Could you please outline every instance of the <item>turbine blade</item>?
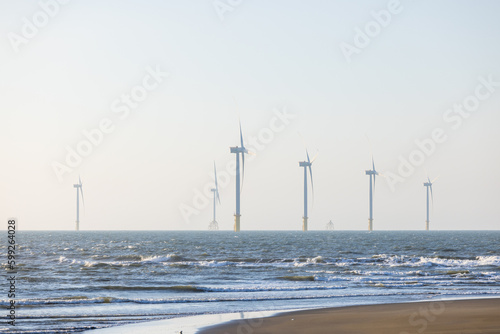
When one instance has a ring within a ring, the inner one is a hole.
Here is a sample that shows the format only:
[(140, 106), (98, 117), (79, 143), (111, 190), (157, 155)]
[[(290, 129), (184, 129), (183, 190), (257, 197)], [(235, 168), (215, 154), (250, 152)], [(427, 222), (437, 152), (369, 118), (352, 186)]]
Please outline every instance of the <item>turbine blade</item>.
[(306, 154), (308, 163), (311, 163), (309, 155), (307, 149), (306, 150)]
[(80, 182), (80, 186), (79, 188), (81, 193), (82, 199), (82, 203), (84, 208), (85, 208), (84, 197), (83, 190), (83, 188)]
[(312, 191), (313, 203), (314, 201), (314, 189), (313, 178), (311, 165), (307, 166), (309, 167), (310, 176), (311, 180), (311, 187)]
[(431, 183), (434, 183), (438, 178), (439, 180), (440, 175), (438, 176), (437, 177), (433, 179)]
[(375, 193), (376, 179), (376, 174), (373, 174), (373, 193)]
[(376, 171), (374, 163), (374, 159), (372, 155), (372, 170), (375, 171)]
[(242, 191), (243, 187), (244, 178), (245, 164), (245, 157), (244, 159), (245, 153), (243, 152), (241, 153), (242, 159), (242, 176), (241, 187), (240, 191)]
[(431, 197), (432, 207), (434, 206), (433, 201), (433, 197), (432, 184), (429, 186), (430, 188)]
[(215, 182), (216, 196), (218, 200), (218, 201), (220, 205), (220, 200), (218, 186), (217, 176), (216, 169), (215, 160), (214, 162), (214, 170)]
[(240, 132), (240, 136), (241, 148), (244, 148), (243, 138), (242, 134), (241, 121), (239, 121)]
[(317, 158), (319, 153), (317, 153), (312, 159), (310, 163), (312, 164), (316, 159)]

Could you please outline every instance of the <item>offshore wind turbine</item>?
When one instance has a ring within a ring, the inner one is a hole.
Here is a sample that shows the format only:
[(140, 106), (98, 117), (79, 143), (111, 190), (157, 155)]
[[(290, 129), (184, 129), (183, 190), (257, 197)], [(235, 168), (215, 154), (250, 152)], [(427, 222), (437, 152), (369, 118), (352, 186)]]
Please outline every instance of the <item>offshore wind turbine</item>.
[(368, 230), (371, 231), (373, 230), (373, 193), (375, 190), (375, 179), (377, 175), (379, 175), (375, 168), (373, 156), (372, 157), (372, 168), (371, 170), (367, 170), (366, 169), (365, 174), (370, 176), (369, 195), (369, 213), (368, 226)]
[(432, 185), (437, 179), (438, 177), (431, 181), (429, 177), (427, 177), (427, 181), (429, 181), (423, 184), (426, 188), (427, 195), (426, 200), (426, 205), (427, 209), (426, 214), (426, 228), (427, 232), (429, 229), (429, 225), (430, 221), (429, 216), (429, 189), (432, 202), (433, 205), (433, 200)]
[(209, 230), (217, 230), (219, 229), (218, 224), (216, 220), (216, 202), (218, 201), (220, 205), (220, 200), (218, 186), (216, 168), (215, 161), (214, 164), (214, 172), (215, 188), (210, 189), (213, 193), (213, 220), (209, 225)]
[(236, 211), (234, 216), (235, 218), (234, 229), (235, 233), (240, 231), (240, 219), (241, 215), (240, 210), (240, 197), (242, 186), (240, 186), (240, 155), (241, 153), (242, 167), (242, 181), (244, 178), (245, 154), (248, 154), (249, 152), (244, 146), (242, 133), (241, 126), (241, 122), (239, 122), (240, 132), (240, 142), (241, 146), (230, 147), (230, 153), (234, 153), (236, 156)]
[(309, 157), (309, 155), (307, 150), (306, 148), (306, 153), (307, 161), (305, 161), (299, 162), (299, 167), (303, 167), (304, 169), (304, 210), (302, 230), (307, 232), (308, 228), (308, 197), (307, 176), (307, 172), (309, 169), (309, 173), (311, 181), (311, 185), (313, 196), (314, 196), (313, 178), (312, 173), (312, 163), (314, 162), (315, 158), (311, 161)]
[(334, 230), (334, 224), (331, 219), (326, 225), (326, 230)]
[(77, 193), (76, 202), (76, 231), (79, 231), (79, 196), (81, 192), (82, 199), (82, 203), (84, 206), (84, 200), (82, 184), (80, 177), (79, 178), (79, 182), (80, 183), (72, 185), (77, 189), (76, 195)]

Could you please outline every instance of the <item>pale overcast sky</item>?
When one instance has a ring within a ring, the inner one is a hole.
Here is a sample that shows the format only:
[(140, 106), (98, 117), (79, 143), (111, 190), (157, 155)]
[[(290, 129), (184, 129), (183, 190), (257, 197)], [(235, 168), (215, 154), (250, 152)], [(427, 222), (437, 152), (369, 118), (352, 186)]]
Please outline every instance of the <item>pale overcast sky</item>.
[(202, 194), (212, 186), (213, 161), (218, 165), (221, 203), (217, 213), (220, 229), (232, 230), (235, 207), (235, 184), (229, 147), (239, 145), (238, 119), (241, 123), (246, 145), (258, 155), (247, 157), (241, 207), (241, 230), (301, 230), (303, 206), (303, 171), (297, 163), (305, 159), (304, 141), (311, 155), (319, 154), (314, 164), (314, 206), (310, 206), (309, 225), (311, 230), (323, 229), (330, 219), (338, 230), (367, 230), (369, 180), (364, 171), (370, 168), (373, 153), (377, 170), (389, 178), (376, 178), (374, 230), (423, 230), (425, 225), (425, 176), (440, 177), (434, 185), (434, 207), (431, 213), (431, 229), (499, 229), (500, 206), (500, 150), (500, 42), (500, 1), (292, 1), (288, 0), (118, 1), (74, 0), (0, 1), (0, 219), (17, 217), (23, 230), (72, 230), (75, 224), (76, 191), (73, 186), (81, 175), (85, 199), (80, 220), (81, 230), (206, 230), (212, 216), (211, 199)]

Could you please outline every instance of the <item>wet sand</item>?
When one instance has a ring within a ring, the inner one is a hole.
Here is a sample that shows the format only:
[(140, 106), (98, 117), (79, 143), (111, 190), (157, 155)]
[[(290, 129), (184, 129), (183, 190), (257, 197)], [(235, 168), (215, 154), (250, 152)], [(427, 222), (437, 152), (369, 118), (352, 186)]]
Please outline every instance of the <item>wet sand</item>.
[(202, 329), (197, 333), (204, 334), (239, 334), (243, 333), (250, 334), (302, 334), (345, 333), (398, 334), (423, 333), (427, 334), (448, 333), (452, 334), (463, 333), (500, 333), (500, 299), (483, 299), (423, 302), (411, 303), (356, 306), (289, 312), (270, 317), (238, 320)]

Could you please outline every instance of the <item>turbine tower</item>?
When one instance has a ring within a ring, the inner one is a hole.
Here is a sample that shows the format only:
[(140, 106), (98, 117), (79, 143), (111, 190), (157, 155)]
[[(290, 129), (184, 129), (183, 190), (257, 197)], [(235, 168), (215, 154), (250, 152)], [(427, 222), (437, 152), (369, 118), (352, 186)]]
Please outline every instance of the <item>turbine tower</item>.
[(427, 232), (429, 229), (429, 225), (430, 221), (429, 216), (429, 191), (430, 189), (430, 193), (432, 202), (433, 205), (433, 200), (432, 185), (437, 179), (438, 177), (431, 181), (429, 177), (427, 177), (427, 181), (429, 181), (423, 184), (426, 188), (427, 193), (426, 204), (427, 209), (426, 214), (426, 228)]
[(74, 184), (74, 189), (75, 187), (77, 191), (76, 204), (76, 231), (79, 231), (79, 195), (81, 191), (82, 200), (83, 206), (84, 204), (84, 200), (82, 184), (80, 177), (79, 178), (79, 182), (78, 184)]
[(213, 220), (209, 225), (209, 230), (217, 230), (219, 229), (218, 224), (216, 220), (216, 201), (218, 201), (220, 205), (220, 200), (218, 186), (216, 168), (215, 161), (214, 164), (215, 188), (210, 189), (213, 193)]
[(230, 153), (236, 153), (236, 211), (234, 216), (235, 218), (234, 231), (239, 233), (240, 229), (240, 216), (241, 218), (240, 209), (240, 195), (242, 187), (240, 184), (240, 154), (241, 152), (242, 168), (242, 181), (244, 178), (245, 154), (249, 153), (247, 149), (244, 146), (242, 133), (241, 126), (241, 122), (239, 123), (240, 129), (240, 140), (241, 146), (230, 147)]
[(299, 167), (303, 167), (304, 169), (304, 210), (303, 221), (302, 230), (307, 232), (308, 228), (308, 198), (307, 175), (307, 171), (309, 168), (309, 172), (311, 180), (311, 186), (313, 194), (314, 197), (314, 193), (313, 181), (312, 172), (312, 163), (314, 162), (315, 158), (311, 161), (309, 157), (309, 155), (307, 150), (306, 148), (306, 153), (307, 161), (305, 161), (299, 162)]
[(372, 155), (372, 168), (371, 170), (367, 170), (366, 169), (365, 174), (370, 176), (369, 195), (369, 213), (368, 226), (368, 230), (371, 231), (373, 230), (373, 193), (375, 189), (375, 179), (377, 175), (379, 175), (375, 168), (374, 161)]

